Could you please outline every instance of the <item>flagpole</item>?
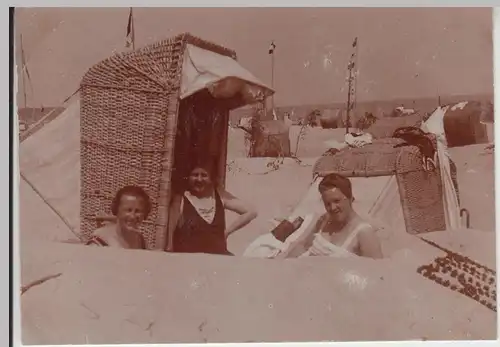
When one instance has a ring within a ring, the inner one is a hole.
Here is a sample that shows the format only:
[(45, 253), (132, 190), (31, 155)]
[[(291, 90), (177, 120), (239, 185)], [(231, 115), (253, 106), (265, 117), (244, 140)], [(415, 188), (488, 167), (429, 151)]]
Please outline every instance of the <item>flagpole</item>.
[(346, 111), (346, 134), (350, 133), (349, 132), (350, 122), (350, 118), (351, 98), (352, 78), (353, 61), (350, 61), (348, 67), (349, 71), (348, 86), (348, 95)]
[(356, 37), (355, 57), (355, 64), (356, 70), (354, 76), (354, 92), (353, 109), (357, 107), (357, 82), (359, 70), (358, 59), (359, 41)]
[(25, 56), (23, 44), (22, 33), (20, 36), (21, 60), (23, 61), (21, 62), (22, 66), (22, 71), (21, 69), (22, 74), (23, 86), (24, 106), (25, 109), (27, 106), (26, 84), (25, 71)]
[(132, 29), (132, 48), (135, 52), (135, 27), (133, 15), (133, 9), (134, 8), (130, 7), (132, 20), (132, 25), (131, 23)]
[[(274, 91), (274, 47), (271, 56), (271, 87)], [(272, 112), (274, 113), (274, 93), (271, 97)], [(274, 41), (272, 41), (273, 43), (274, 45)]]
[(355, 82), (356, 84), (355, 78), (354, 78), (353, 77), (352, 71), (356, 65), (357, 58), (357, 54), (358, 38), (356, 37), (352, 45), (352, 46), (355, 50), (355, 52), (351, 54), (351, 59), (350, 57), (348, 68), (349, 72), (348, 83), (348, 94), (346, 112), (346, 134), (350, 133), (349, 132), (349, 127), (351, 126), (350, 121), (350, 112), (352, 108), (351, 101), (351, 97), (355, 96), (355, 90), (353, 95), (352, 96), (353, 92), (352, 88), (353, 80), (354, 79), (354, 84)]
[(135, 28), (133, 14), (133, 8), (129, 6), (129, 13), (127, 25), (126, 44), (125, 43), (126, 48), (128, 48), (132, 47), (133, 52), (135, 49)]

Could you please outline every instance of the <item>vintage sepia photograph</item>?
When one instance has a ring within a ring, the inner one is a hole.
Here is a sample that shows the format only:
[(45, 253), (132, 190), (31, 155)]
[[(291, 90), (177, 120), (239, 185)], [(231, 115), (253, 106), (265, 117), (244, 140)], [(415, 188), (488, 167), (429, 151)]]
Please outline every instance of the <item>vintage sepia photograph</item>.
[(15, 100), (18, 144), (19, 252), (19, 300), (22, 344), (37, 345), (398, 341), (497, 340), (497, 325), (494, 146), (493, 9), (483, 8), (190, 7), (46, 7), (15, 7), (14, 18)]

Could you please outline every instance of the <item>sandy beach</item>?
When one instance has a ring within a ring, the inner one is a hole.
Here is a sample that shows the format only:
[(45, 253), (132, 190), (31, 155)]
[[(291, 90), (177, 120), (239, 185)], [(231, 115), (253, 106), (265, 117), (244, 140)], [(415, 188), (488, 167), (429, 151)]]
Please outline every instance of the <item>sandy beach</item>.
[[(343, 138), (343, 130), (310, 129), (300, 144), (300, 162), (287, 157), (277, 171), (270, 171), (267, 165), (273, 158), (245, 158), (242, 130), (232, 130), (230, 134), (227, 181), (227, 190), (255, 205), (260, 215), (256, 220), (228, 239), (229, 249), (237, 256), (230, 260), (224, 257), (167, 255), (162, 253), (95, 249), (60, 242), (74, 237), (56, 215), (50, 211), (28, 185), (21, 181), (21, 244), (22, 282), (27, 283), (42, 276), (58, 273), (64, 274), (27, 292), (22, 299), (23, 335), (24, 343), (124, 343), (285, 341), (332, 340), (485, 339), (496, 338), (496, 314), (471, 300), (436, 285), (415, 273), (416, 267), (433, 259), (440, 252), (404, 235), (407, 247), (378, 262), (363, 259), (334, 262), (328, 259), (315, 259), (280, 261), (239, 258), (253, 240), (271, 229), (270, 219), (290, 212), (307, 190), (312, 178), (312, 165), (325, 149), (324, 140)], [(495, 268), (494, 229), (493, 154), (484, 152), (484, 144), (451, 149), (451, 154), (457, 165), (462, 203), (471, 213), (472, 230), (433, 236), (457, 251), (467, 251), (474, 259)], [(67, 204), (74, 199), (64, 199), (67, 189), (62, 187), (63, 183), (77, 182), (77, 171), (53, 191), (55, 205), (63, 206), (69, 220), (77, 221), (77, 214)], [(62, 163), (78, 159), (77, 153), (62, 153)], [(41, 178), (31, 173), (30, 178), (42, 183)], [(381, 315), (393, 318), (380, 320)], [(235, 216), (228, 215), (228, 223)]]

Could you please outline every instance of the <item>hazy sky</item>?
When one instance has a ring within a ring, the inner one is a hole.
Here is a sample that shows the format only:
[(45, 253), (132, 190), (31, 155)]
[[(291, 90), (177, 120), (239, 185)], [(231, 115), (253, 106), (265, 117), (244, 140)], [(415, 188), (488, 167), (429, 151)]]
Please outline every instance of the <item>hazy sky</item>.
[[(345, 79), (354, 36), (359, 36), (359, 56), (358, 101), (369, 100), (459, 94), (493, 93), (493, 71), (492, 10), (487, 8), (431, 8), (425, 9), (413, 8), (212, 8), (134, 8), (137, 48), (185, 31), (235, 50), (240, 63), (264, 82), (271, 84), (271, 61), (268, 51), (271, 40), (275, 40), (275, 102), (277, 106), (337, 102), (346, 100)], [(29, 70), (33, 84), (33, 91), (27, 86), (27, 106), (57, 106), (77, 88), (83, 75), (92, 65), (116, 52), (124, 51), (128, 8), (28, 8), (16, 10), (16, 39), (22, 34)], [(20, 93), (19, 105), (24, 105), (24, 99)], [(19, 83), (22, 88), (22, 79), (19, 75)]]

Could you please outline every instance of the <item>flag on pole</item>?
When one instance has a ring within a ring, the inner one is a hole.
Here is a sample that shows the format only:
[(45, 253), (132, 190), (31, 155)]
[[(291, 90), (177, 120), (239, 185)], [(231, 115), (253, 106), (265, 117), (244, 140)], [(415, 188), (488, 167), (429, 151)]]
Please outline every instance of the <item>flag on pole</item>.
[(133, 10), (131, 6), (129, 13), (127, 28), (126, 39), (126, 47), (128, 48), (132, 46), (134, 50), (135, 42), (135, 34), (133, 18)]
[(27, 64), (26, 59), (23, 42), (22, 33), (20, 36), (21, 62), (22, 75), (23, 79), (23, 90), (24, 102), (25, 108), (27, 103), (26, 85), (25, 76), (27, 77), (30, 88), (30, 89), (33, 96), (33, 87), (30, 75)]
[(22, 67), (22, 71), (27, 74), (26, 75), (31, 85), (31, 79), (26, 61), (25, 53), (23, 45), (22, 34), (20, 38), (21, 57), (22, 63), (21, 61)]
[(269, 49), (269, 54), (273, 54), (276, 47), (276, 44), (275, 46), (274, 41), (272, 41), (270, 46)]

